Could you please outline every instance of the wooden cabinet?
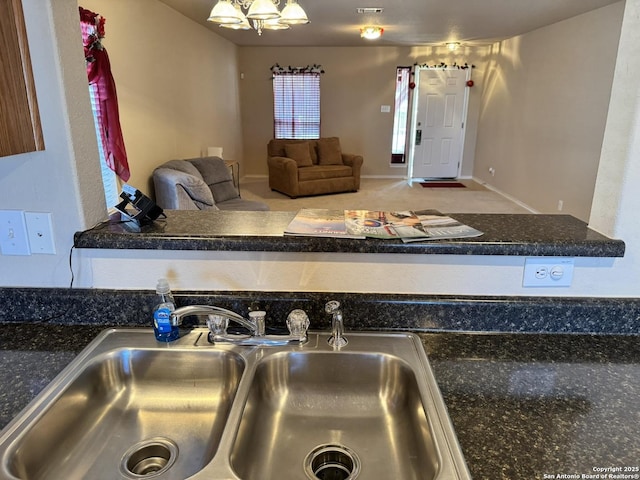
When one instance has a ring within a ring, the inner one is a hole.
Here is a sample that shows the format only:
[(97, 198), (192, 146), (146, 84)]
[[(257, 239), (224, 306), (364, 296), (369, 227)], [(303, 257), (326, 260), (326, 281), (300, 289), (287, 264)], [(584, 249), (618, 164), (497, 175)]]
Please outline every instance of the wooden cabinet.
[(37, 103), (21, 0), (0, 0), (0, 156), (5, 156), (35, 151), (44, 150), (44, 144)]

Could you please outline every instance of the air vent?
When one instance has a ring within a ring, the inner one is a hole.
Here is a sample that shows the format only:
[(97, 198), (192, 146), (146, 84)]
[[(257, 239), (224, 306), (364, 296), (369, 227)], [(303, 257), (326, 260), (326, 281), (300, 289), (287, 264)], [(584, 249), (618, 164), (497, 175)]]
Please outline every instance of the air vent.
[(365, 14), (382, 13), (384, 9), (381, 7), (359, 7), (355, 10), (360, 14)]

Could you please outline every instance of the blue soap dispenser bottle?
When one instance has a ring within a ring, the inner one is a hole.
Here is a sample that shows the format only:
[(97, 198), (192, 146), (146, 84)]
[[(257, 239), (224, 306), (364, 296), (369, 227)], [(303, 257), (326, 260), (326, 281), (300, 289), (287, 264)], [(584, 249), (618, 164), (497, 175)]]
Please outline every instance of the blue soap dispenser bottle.
[(171, 292), (170, 287), (166, 279), (163, 278), (158, 280), (156, 287), (156, 305), (153, 311), (153, 321), (155, 338), (159, 341), (164, 342), (170, 342), (179, 338), (179, 328), (177, 324), (173, 325), (171, 317), (171, 313), (175, 310), (175, 301)]

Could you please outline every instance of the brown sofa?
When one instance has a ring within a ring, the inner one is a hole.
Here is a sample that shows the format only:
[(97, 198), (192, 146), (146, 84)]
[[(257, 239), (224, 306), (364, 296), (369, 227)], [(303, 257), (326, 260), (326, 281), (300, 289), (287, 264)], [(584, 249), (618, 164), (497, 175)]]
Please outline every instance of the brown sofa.
[(328, 137), (313, 140), (273, 139), (268, 143), (268, 157), (269, 187), (273, 190), (280, 192), (294, 198), (301, 196), (307, 196), (333, 193), (357, 191), (360, 185), (360, 175), (363, 157), (359, 155), (342, 153), (338, 137)]

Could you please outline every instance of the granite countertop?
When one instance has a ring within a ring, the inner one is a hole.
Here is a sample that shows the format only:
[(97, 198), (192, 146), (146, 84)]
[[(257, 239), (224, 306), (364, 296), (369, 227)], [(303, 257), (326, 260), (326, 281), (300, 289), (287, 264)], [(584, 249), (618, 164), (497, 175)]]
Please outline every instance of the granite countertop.
[[(420, 333), (473, 478), (512, 479), (554, 478), (549, 475), (573, 475), (594, 474), (596, 468), (637, 468), (640, 455), (640, 347), (637, 336), (569, 334), (521, 334)], [(0, 428), (4, 426), (95, 337), (104, 326), (15, 323), (0, 325), (0, 383)]]
[(420, 254), (492, 255), (619, 257), (624, 256), (625, 246), (623, 241), (609, 238), (589, 228), (587, 224), (569, 215), (487, 214), (447, 213), (453, 218), (483, 232), (481, 236), (472, 238), (405, 243), (399, 240), (327, 238), (292, 236), (284, 236), (284, 231), (297, 212), (169, 211), (165, 212), (167, 217), (145, 226), (133, 228), (131, 222), (122, 222), (119, 216), (114, 216), (108, 221), (88, 230), (76, 233), (74, 245), (78, 248), (118, 249), (250, 251), (297, 252), (401, 253)]

